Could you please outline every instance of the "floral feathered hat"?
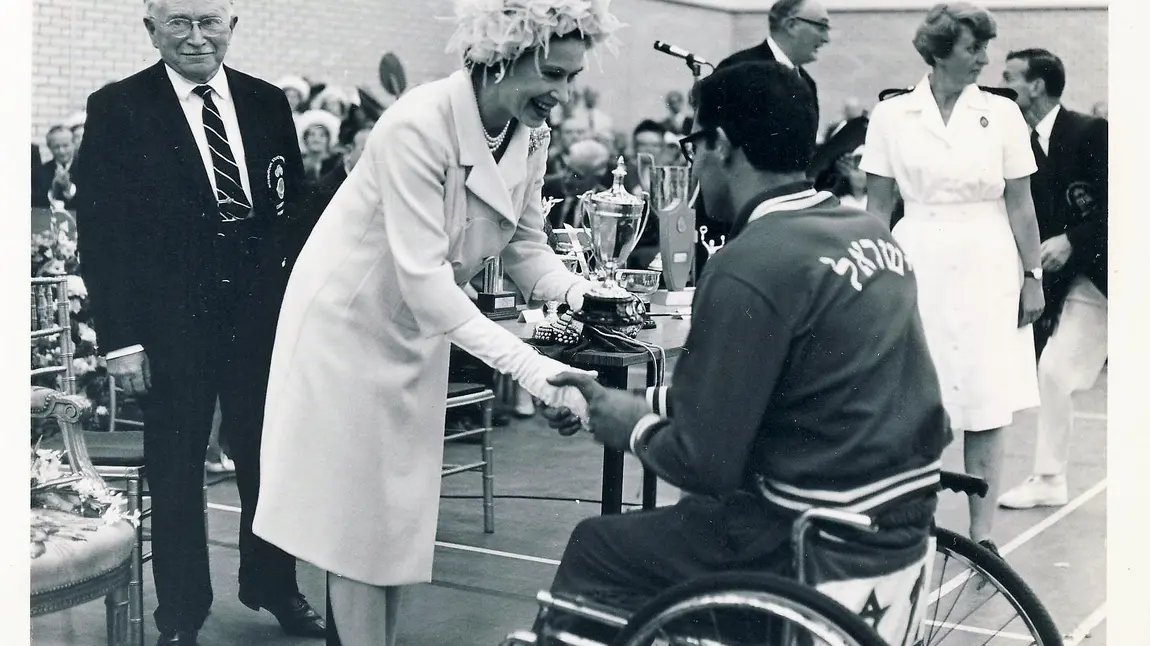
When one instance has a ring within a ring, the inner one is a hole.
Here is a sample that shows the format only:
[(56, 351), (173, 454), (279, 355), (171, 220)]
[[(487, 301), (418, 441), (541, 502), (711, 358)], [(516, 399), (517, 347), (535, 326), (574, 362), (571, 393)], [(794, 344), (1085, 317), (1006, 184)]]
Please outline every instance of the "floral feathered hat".
[(475, 65), (502, 66), (515, 60), (528, 51), (538, 48), (546, 55), (551, 38), (566, 36), (576, 31), (596, 44), (603, 43), (614, 53), (617, 40), (612, 34), (623, 25), (608, 10), (609, 0), (455, 0), (456, 30), (448, 42), (447, 52), (461, 55), (465, 66), (469, 68)]

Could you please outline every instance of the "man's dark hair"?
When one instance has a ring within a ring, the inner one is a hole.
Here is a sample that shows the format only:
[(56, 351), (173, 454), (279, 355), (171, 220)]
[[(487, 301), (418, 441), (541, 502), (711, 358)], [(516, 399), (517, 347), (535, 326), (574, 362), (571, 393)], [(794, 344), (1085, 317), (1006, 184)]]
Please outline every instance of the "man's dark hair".
[(743, 63), (720, 69), (699, 82), (693, 92), (697, 97), (696, 119), (700, 130), (721, 127), (734, 147), (743, 150), (750, 164), (757, 170), (784, 173), (807, 171), (813, 153), (817, 118), (814, 99), (809, 86), (795, 71), (777, 62), (756, 61)]
[(47, 132), (45, 136), (46, 139), (51, 136), (57, 133), (63, 132), (71, 134), (71, 129), (64, 125), (53, 125)]
[(666, 135), (667, 129), (662, 124), (650, 119), (644, 119), (634, 128), (632, 135), (634, 137), (644, 132), (654, 132), (661, 136)]
[(1058, 57), (1046, 49), (1036, 48), (1028, 48), (1009, 52), (1006, 60), (1021, 60), (1027, 62), (1027, 71), (1024, 78), (1028, 81), (1043, 80), (1047, 95), (1053, 98), (1060, 98), (1064, 90), (1066, 81), (1066, 75), (1063, 63)]
[(779, 0), (770, 7), (768, 15), (768, 20), (769, 30), (773, 32), (778, 31), (781, 27), (784, 21), (794, 16), (800, 11), (806, 0)]

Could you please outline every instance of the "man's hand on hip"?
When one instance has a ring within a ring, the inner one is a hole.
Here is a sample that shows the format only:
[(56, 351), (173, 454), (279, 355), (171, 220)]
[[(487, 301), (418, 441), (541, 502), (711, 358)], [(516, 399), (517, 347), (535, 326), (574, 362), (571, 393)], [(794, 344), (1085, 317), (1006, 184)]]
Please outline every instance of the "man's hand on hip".
[(114, 378), (118, 386), (122, 388), (125, 394), (136, 396), (145, 394), (151, 389), (151, 380), (149, 360), (145, 351), (144, 350), (106, 360), (107, 370)]
[(1040, 258), (1042, 267), (1044, 271), (1057, 271), (1062, 269), (1066, 264), (1070, 258), (1072, 251), (1072, 246), (1066, 234), (1062, 234), (1048, 239), (1042, 242), (1040, 248)]
[[(593, 376), (584, 373), (566, 372), (550, 377), (549, 383), (556, 386), (571, 386), (577, 388), (588, 403), (589, 427), (596, 438), (607, 447), (622, 451), (628, 449), (631, 433), (640, 419), (651, 412), (650, 408), (643, 399), (625, 391), (607, 388), (598, 383)], [(553, 421), (553, 426), (559, 428)]]

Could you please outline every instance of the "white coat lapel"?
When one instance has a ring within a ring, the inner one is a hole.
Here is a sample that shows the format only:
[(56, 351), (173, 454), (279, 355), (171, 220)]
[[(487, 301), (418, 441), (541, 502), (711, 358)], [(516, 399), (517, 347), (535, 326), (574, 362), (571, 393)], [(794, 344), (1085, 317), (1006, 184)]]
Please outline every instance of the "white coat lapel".
[(466, 188), (482, 200), (503, 217), (513, 222), (518, 221), (518, 215), (512, 206), (511, 190), (523, 180), (526, 170), (526, 150), (528, 139), (526, 128), (518, 127), (501, 163), (497, 166), (488, 148), (470, 78), (466, 71), (458, 71), (452, 75), (452, 109), (460, 154), (460, 164), (467, 168)]

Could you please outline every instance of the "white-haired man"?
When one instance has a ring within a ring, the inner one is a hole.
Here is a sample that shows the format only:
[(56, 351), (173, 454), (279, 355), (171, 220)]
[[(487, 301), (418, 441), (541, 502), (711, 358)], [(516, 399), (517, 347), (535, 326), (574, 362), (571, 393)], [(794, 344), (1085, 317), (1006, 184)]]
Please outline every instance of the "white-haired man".
[(222, 430), (237, 468), (237, 486), (241, 502), (239, 596), (245, 606), (270, 610), (290, 634), (323, 637), (325, 624), (298, 592), (293, 557), (253, 535), (251, 528), (258, 494), (260, 438), (267, 380), (277, 315), (287, 277), (283, 240), (294, 224), (304, 173), (290, 109), (282, 90), (222, 65), (238, 19), (230, 0), (145, 0), (143, 23), (162, 61), (89, 96), (83, 152), (74, 171), (78, 192), (79, 243), (109, 371), (128, 394), (138, 398), (145, 414), (144, 454), (152, 500), (153, 567), (157, 601), (155, 616), (161, 644), (194, 644), (213, 601), (201, 495), (205, 453), (217, 395), (221, 404)]

